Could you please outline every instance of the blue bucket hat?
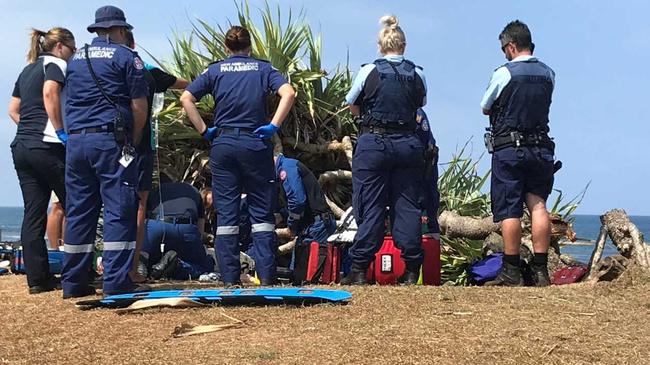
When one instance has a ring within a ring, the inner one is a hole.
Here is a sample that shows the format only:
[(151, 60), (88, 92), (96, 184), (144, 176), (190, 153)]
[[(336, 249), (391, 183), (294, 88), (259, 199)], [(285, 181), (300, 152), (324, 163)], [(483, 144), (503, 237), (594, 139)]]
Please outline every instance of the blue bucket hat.
[(127, 23), (124, 13), (122, 10), (114, 6), (103, 6), (96, 11), (95, 16), (95, 22), (87, 27), (87, 30), (92, 33), (99, 29), (108, 29), (112, 27), (125, 27), (130, 30), (134, 28), (131, 25)]

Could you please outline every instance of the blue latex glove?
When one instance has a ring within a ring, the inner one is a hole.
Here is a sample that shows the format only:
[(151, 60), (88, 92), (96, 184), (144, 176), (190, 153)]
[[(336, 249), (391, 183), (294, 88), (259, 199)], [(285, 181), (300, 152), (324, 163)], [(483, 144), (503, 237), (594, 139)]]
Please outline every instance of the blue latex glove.
[(279, 128), (273, 124), (269, 122), (268, 124), (257, 128), (252, 132), (258, 137), (264, 139), (269, 139), (277, 132)]
[(209, 127), (203, 132), (202, 137), (207, 140), (211, 142), (216, 136), (218, 129), (217, 127)]
[(64, 129), (58, 129), (54, 132), (56, 132), (58, 138), (60, 139), (64, 146), (67, 144), (68, 139), (68, 135), (65, 131)]

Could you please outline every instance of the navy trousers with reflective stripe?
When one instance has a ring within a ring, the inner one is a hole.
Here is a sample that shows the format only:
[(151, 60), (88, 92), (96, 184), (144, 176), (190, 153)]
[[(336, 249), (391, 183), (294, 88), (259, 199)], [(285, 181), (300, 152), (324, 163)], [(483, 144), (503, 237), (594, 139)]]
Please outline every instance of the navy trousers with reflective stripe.
[(137, 165), (134, 160), (126, 169), (119, 163), (121, 148), (115, 141), (112, 133), (70, 134), (67, 146), (65, 180), (67, 193), (66, 200), (65, 255), (62, 277), (63, 294), (72, 294), (84, 292), (89, 284), (89, 272), (92, 268), (93, 250), (100, 207), (104, 203), (104, 243), (103, 262), (104, 270), (103, 291), (108, 294), (132, 289), (133, 284), (128, 276), (131, 266), (136, 237), (136, 218), (138, 199), (136, 190), (137, 186)]
[(353, 207), (358, 229), (349, 253), (353, 263), (360, 267), (366, 267), (374, 258), (375, 253), (380, 249), (383, 240), (388, 206), (392, 220), (392, 235), (396, 244), (401, 250), (404, 261), (419, 264), (423, 258), (421, 243), (421, 214), (423, 195), (422, 189), (424, 174), (423, 144), (415, 135), (389, 135), (385, 136), (368, 133), (360, 136), (353, 156)]
[(201, 241), (201, 234), (198, 228), (195, 224), (177, 224), (156, 220), (146, 220), (146, 231), (142, 251), (143, 256), (147, 257), (150, 265), (156, 264), (162, 258), (161, 244), (164, 244), (164, 253), (172, 250), (177, 252), (178, 258), (186, 265), (180, 265), (174, 274), (174, 279), (184, 280), (191, 279), (197, 279), (201, 274), (213, 271), (214, 267), (213, 259), (207, 253)]
[(240, 274), (239, 249), (239, 224), (240, 214), (239, 210), (242, 191), (246, 193), (251, 222), (252, 244), (249, 253), (255, 261), (258, 278), (274, 282), (276, 275), (276, 267), (275, 260), (277, 247), (273, 211), (277, 194), (273, 157), (272, 144), (247, 133), (241, 134), (228, 134), (217, 137), (213, 142), (210, 161), (212, 177), (213, 200), (215, 205), (217, 220), (215, 240), (216, 255), (223, 280), (231, 283), (238, 282)]

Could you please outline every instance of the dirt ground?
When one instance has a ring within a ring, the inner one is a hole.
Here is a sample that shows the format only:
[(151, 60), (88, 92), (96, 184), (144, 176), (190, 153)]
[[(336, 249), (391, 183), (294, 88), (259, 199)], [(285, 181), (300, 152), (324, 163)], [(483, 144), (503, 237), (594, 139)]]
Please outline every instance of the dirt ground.
[[(412, 287), (380, 287), (348, 288), (354, 295), (349, 305), (321, 305), (310, 307), (247, 307), (172, 309), (151, 309), (143, 312), (120, 315), (109, 309), (82, 311), (75, 308), (72, 300), (62, 300), (60, 291), (28, 296), (23, 276), (0, 276), (0, 363), (23, 364), (101, 364), (144, 363), (167, 364), (344, 364), (414, 364), (650, 364), (650, 278), (642, 275), (629, 275), (615, 283), (603, 283), (593, 286), (584, 284), (546, 288)], [(230, 323), (221, 313), (246, 321), (243, 327), (183, 338), (170, 337), (174, 328), (182, 324), (199, 325)]]

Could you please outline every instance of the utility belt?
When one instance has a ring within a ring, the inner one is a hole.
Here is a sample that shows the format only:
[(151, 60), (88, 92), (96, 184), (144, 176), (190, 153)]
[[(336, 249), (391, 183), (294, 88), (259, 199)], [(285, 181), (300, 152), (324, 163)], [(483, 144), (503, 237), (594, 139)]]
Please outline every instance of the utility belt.
[(555, 145), (552, 139), (545, 133), (525, 133), (517, 131), (510, 132), (508, 135), (498, 136), (494, 136), (488, 128), (488, 132), (484, 136), (484, 141), (489, 154), (508, 147), (515, 147), (532, 146), (545, 147), (554, 151)]
[(224, 128), (219, 128), (217, 132), (217, 137), (223, 135), (231, 135), (248, 134), (252, 134), (255, 129), (249, 128), (232, 128), (226, 127)]
[(315, 222), (319, 220), (324, 222), (328, 222), (332, 220), (335, 220), (333, 213), (329, 212), (325, 212), (313, 216)]
[(197, 220), (190, 217), (182, 216), (166, 216), (162, 219), (161, 219), (156, 215), (149, 215), (149, 219), (158, 220), (164, 221), (165, 223), (178, 224), (190, 224), (195, 225), (199, 222)]
[(415, 128), (394, 127), (390, 127), (373, 125), (359, 125), (359, 133), (362, 134), (370, 133), (383, 135), (398, 134), (415, 134)]

